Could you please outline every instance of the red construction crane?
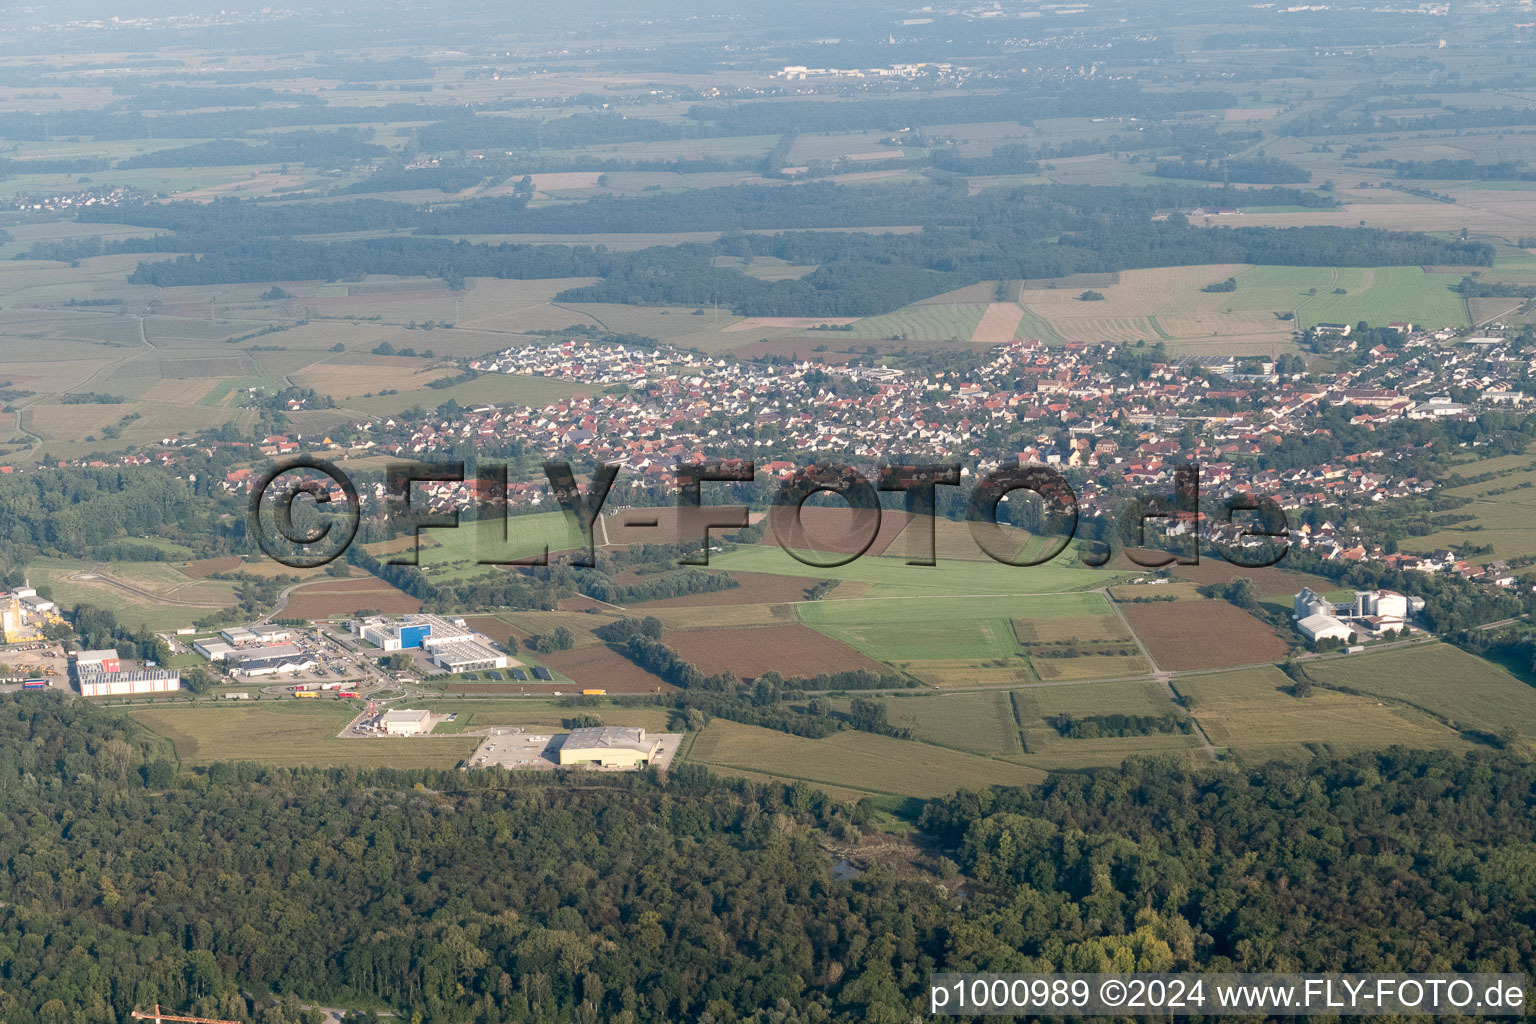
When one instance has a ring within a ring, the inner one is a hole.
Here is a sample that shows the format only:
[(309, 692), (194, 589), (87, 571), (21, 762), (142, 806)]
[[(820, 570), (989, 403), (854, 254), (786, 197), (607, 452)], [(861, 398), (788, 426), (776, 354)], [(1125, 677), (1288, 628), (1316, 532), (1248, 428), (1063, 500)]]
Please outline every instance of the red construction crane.
[(158, 1024), (162, 1022), (183, 1022), (183, 1024), (242, 1024), (242, 1022), (169, 1014), (161, 1011), (160, 1006), (156, 1004), (153, 1014), (134, 1010), (131, 1015), (136, 1020), (154, 1021)]

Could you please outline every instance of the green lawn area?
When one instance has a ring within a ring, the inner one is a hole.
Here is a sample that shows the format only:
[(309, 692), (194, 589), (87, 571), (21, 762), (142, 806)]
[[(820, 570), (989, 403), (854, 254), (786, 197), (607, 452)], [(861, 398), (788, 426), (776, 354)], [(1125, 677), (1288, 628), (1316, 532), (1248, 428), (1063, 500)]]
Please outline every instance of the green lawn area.
[[(1311, 697), (1297, 698), (1286, 692), (1291, 680), (1276, 668), (1266, 668), (1177, 678), (1174, 687), (1189, 701), (1192, 712), (1213, 744), (1254, 759), (1296, 755), (1315, 743), (1341, 753), (1399, 745), (1422, 749), (1465, 749), (1466, 741), (1431, 717), (1410, 708), (1386, 705), (1371, 698), (1315, 688)], [(1371, 661), (1388, 655), (1361, 655), (1335, 664)], [(1415, 673), (1399, 662), (1395, 671)], [(1404, 657), (1419, 658), (1419, 651), (1409, 651)], [(1308, 670), (1320, 679), (1319, 665)]]
[(1528, 740), (1536, 738), (1536, 689), (1498, 666), (1445, 643), (1376, 653), (1369, 652), (1307, 666), (1309, 674), (1318, 681), (1391, 700), (1411, 704), (1447, 721), (1492, 733), (1509, 726)]
[(183, 768), (223, 761), (251, 761), (283, 767), (352, 765), (362, 767), (429, 768), (450, 769), (472, 751), (477, 741), (468, 737), (434, 737), (339, 739), (336, 735), (357, 710), (350, 702), (265, 702), (256, 703), (231, 702), (230, 706), (145, 706), (121, 708), (120, 712), (171, 743)]
[(909, 661), (1010, 658), (1020, 650), (1012, 620), (1052, 620), (1091, 619), (1090, 629), (1112, 610), (1100, 594), (1086, 593), (1030, 597), (951, 597), (876, 599), (808, 602), (794, 606), (804, 623), (879, 660), (903, 662)]

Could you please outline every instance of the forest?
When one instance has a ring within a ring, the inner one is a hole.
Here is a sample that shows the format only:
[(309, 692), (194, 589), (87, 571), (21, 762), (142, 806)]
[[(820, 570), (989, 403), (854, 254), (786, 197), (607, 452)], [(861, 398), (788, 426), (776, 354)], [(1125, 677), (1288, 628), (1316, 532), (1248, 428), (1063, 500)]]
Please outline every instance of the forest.
[[(790, 188), (731, 187), (631, 199), (596, 199), (576, 205), (530, 209), (519, 198), (479, 200), (442, 210), (376, 201), (286, 207), (230, 199), (195, 208), (190, 204), (141, 205), (88, 211), (84, 219), (172, 229), (177, 235), (111, 241), (108, 252), (200, 252), (138, 265), (130, 282), (163, 286), (311, 279), (332, 280), (370, 274), (428, 275), (460, 288), (468, 277), (535, 278), (597, 276), (600, 282), (560, 293), (558, 300), (649, 305), (721, 305), (743, 316), (873, 315), (979, 281), (1053, 277), (1147, 267), (1228, 263), (1310, 266), (1492, 265), (1488, 244), (1367, 228), (1199, 228), (1177, 211), (1155, 220), (1158, 211), (1237, 203), (1233, 190), (1182, 186), (1147, 188), (1035, 186), (967, 194), (964, 185), (925, 182), (902, 186), (855, 187), (816, 183)], [(715, 243), (658, 246), (626, 254), (585, 246), (489, 244), (400, 235), (327, 243), (287, 238), (311, 208), (324, 212), (318, 225), (334, 231), (414, 225), (419, 233), (473, 231), (561, 233), (642, 230), (664, 222), (674, 230), (723, 230)], [(772, 257), (817, 268), (802, 278), (767, 281), (712, 264), (716, 255)], [(891, 208), (926, 225), (921, 232), (883, 235), (819, 230), (755, 236), (745, 230), (879, 226), (892, 219)], [(1294, 189), (1245, 192), (1248, 201), (1285, 199)]]
[(223, 764), (185, 774), (126, 719), (53, 696), (0, 697), (0, 1022), (114, 1024), (148, 1002), (267, 1024), (296, 1024), (298, 1001), (385, 1009), (417, 1022), (611, 1021), (906, 1022), (920, 1013), (921, 988), (930, 970), (1472, 970), (1529, 972), (1536, 935), (1527, 911), (1536, 899), (1536, 766), (1492, 752), (1464, 755), (1399, 751), (1253, 766), (1232, 763), (1194, 768), (1155, 759), (1051, 778), (1038, 787), (957, 794), (923, 806), (908, 860), (876, 863), (855, 880), (834, 880), (826, 842), (852, 843), (874, 824), (871, 803), (839, 804), (808, 786), (720, 779), (685, 764), (666, 775), (596, 776), (570, 787), (557, 775), (282, 769)]

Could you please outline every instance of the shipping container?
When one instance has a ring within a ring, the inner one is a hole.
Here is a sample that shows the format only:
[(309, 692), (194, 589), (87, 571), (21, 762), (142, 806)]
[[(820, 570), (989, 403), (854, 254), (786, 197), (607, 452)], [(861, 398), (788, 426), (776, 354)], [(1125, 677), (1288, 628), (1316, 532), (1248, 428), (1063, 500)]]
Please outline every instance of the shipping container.
[(45, 679), (29, 679), (22, 682), (23, 690), (39, 690), (46, 689), (48, 685)]

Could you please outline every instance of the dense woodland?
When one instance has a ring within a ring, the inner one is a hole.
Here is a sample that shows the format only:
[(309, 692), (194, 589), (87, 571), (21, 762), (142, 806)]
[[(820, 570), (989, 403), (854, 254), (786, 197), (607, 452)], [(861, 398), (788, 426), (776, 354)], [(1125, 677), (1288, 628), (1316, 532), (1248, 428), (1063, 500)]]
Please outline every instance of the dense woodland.
[[(298, 1021), (297, 1001), (387, 1008), (414, 1021), (907, 1021), (920, 1012), (921, 987), (930, 970), (1532, 970), (1536, 892), (1536, 767), (1503, 756), (1397, 752), (1291, 765), (1184, 767), (1156, 760), (1052, 779), (1038, 788), (958, 795), (926, 805), (912, 868), (875, 867), (852, 881), (834, 881), (821, 838), (853, 838), (870, 823), (870, 807), (839, 805), (807, 787), (720, 781), (685, 765), (668, 776), (606, 776), (572, 788), (535, 775), (282, 770), (225, 764), (188, 776), (120, 718), (53, 697), (0, 698), (0, 1022), (114, 1024), (151, 1001), (268, 1024)], [(964, 880), (968, 899), (946, 895)]]
[[(364, 200), (319, 205), (320, 221), (309, 219), (313, 206), (229, 200), (208, 204), (129, 205), (85, 211), (86, 220), (167, 228), (176, 234), (110, 242), (105, 251), (199, 253), (140, 263), (129, 281), (164, 286), (307, 279), (331, 280), (380, 274), (435, 276), (459, 288), (472, 276), (511, 278), (601, 277), (598, 283), (561, 292), (559, 300), (724, 307), (744, 316), (872, 315), (979, 281), (1042, 278), (1156, 266), (1243, 263), (1307, 266), (1492, 265), (1489, 245), (1373, 229), (1318, 226), (1283, 229), (1194, 227), (1176, 210), (1236, 204), (1239, 196), (1231, 189), (1178, 186), (1139, 188), (1039, 186), (991, 190), (972, 197), (958, 179), (901, 186), (855, 187), (816, 183), (784, 188), (732, 187), (532, 209), (519, 197), (479, 200), (442, 208)], [(565, 233), (649, 230), (661, 222), (676, 230), (726, 230), (716, 243), (659, 246), (625, 254), (584, 246), (479, 244), (421, 235), (469, 231)], [(769, 257), (816, 268), (799, 279), (767, 281), (713, 263), (718, 256)], [(291, 233), (408, 227), (419, 233), (336, 242), (295, 241)], [(792, 229), (889, 226), (896, 208), (901, 220), (925, 225), (918, 233), (876, 235)], [(1243, 192), (1243, 202), (1286, 202), (1311, 193), (1273, 189)], [(746, 234), (747, 229), (781, 229), (781, 235)]]

